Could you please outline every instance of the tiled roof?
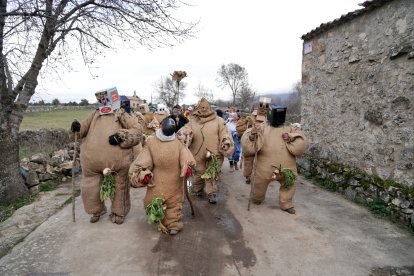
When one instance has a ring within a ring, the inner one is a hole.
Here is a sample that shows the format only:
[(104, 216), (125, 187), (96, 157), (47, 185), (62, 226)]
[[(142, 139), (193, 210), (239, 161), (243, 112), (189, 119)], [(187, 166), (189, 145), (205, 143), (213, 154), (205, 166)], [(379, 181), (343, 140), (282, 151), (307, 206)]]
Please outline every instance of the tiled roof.
[(326, 31), (335, 27), (351, 20), (359, 16), (384, 5), (385, 4), (395, 0), (369, 0), (364, 2), (359, 4), (359, 5), (363, 7), (363, 8), (353, 11), (341, 16), (341, 17), (329, 22), (321, 24), (320, 26), (313, 30), (301, 36), (301, 39), (306, 40), (307, 40), (316, 36)]

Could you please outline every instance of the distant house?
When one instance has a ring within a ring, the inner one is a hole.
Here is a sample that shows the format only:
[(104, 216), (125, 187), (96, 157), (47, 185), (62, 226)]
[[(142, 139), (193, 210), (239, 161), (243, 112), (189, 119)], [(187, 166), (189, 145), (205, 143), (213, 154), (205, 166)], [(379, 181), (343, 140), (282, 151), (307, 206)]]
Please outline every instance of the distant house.
[(137, 109), (139, 105), (143, 103), (143, 99), (142, 101), (136, 94), (136, 91), (135, 90), (133, 96), (127, 96), (127, 97), (130, 101), (130, 107), (134, 109)]

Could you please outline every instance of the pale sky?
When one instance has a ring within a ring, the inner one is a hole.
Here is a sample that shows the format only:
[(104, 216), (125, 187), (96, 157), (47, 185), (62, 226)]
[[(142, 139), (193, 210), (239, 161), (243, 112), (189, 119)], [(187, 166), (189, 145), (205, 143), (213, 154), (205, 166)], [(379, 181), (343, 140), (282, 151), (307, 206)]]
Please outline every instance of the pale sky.
[[(33, 100), (43, 99), (48, 102), (57, 97), (61, 102), (78, 101), (84, 98), (94, 102), (94, 93), (104, 88), (117, 87), (121, 95), (132, 95), (135, 90), (138, 96), (149, 101), (154, 90), (153, 84), (176, 70), (187, 70), (188, 77), (182, 80), (187, 83), (186, 96), (180, 103), (192, 104), (198, 100), (192, 95), (199, 83), (213, 92), (216, 99), (231, 99), (231, 92), (229, 88), (222, 89), (217, 87), (217, 72), (222, 64), (236, 63), (246, 68), (249, 76), (249, 82), (259, 95), (270, 92), (281, 93), (290, 91), (294, 83), (301, 79), (302, 43), (301, 36), (322, 24), (333, 20), (346, 13), (362, 8), (357, 5), (365, 0), (294, 0), (286, 1), (264, 0), (249, 1), (243, 0), (188, 0), (195, 6), (186, 8), (180, 12), (184, 21), (200, 21), (196, 37), (172, 48), (164, 48), (151, 51), (141, 46), (134, 50), (119, 50), (115, 52), (108, 52), (105, 58), (100, 58), (91, 73), (82, 62), (72, 65), (74, 72), (62, 72), (58, 81), (39, 80), (39, 86)], [(153, 93), (154, 102), (157, 96)]]

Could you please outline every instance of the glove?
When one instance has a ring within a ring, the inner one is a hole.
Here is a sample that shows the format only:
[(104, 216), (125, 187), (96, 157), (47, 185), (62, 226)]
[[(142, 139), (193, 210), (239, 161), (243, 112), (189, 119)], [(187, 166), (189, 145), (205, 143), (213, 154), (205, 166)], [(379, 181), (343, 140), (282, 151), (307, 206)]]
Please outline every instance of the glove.
[(141, 184), (146, 185), (149, 183), (150, 179), (150, 175), (145, 175), (141, 181)]
[(76, 120), (74, 120), (71, 125), (71, 131), (74, 132), (80, 132), (81, 124)]
[(109, 143), (112, 145), (119, 145), (122, 141), (122, 140), (119, 134), (117, 132), (116, 134), (109, 136)]
[(186, 177), (190, 177), (191, 176), (191, 172), (192, 172), (190, 167), (187, 167), (186, 173)]

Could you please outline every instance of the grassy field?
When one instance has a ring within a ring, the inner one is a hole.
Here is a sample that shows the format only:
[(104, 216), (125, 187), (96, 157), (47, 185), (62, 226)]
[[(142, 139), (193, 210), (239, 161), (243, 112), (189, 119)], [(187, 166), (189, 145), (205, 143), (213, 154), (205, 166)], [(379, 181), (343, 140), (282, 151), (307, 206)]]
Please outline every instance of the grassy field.
[(79, 121), (81, 121), (87, 117), (94, 109), (87, 109), (85, 110), (61, 110), (46, 112), (39, 112), (25, 113), (23, 119), (22, 123), (20, 127), (20, 131), (31, 130), (36, 130), (44, 128), (49, 129), (68, 129), (75, 118)]

